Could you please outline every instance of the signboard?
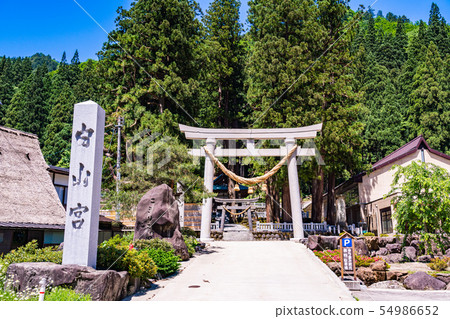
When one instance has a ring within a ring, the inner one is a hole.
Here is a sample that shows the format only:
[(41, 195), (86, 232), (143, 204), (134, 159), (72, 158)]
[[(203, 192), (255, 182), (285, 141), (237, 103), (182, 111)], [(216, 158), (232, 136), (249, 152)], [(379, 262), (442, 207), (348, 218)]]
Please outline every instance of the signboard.
[(341, 270), (341, 279), (344, 279), (344, 274), (353, 274), (356, 281), (356, 277), (355, 258), (354, 237), (347, 232), (343, 232), (345, 233), (340, 237), (339, 236), (340, 244)]

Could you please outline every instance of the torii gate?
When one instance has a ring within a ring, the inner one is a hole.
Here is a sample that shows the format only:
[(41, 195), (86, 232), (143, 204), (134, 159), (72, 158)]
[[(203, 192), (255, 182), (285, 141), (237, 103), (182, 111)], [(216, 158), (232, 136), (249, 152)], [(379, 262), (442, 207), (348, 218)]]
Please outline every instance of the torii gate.
[[(206, 149), (216, 157), (258, 157), (262, 156), (279, 157), (284, 157), (296, 144), (296, 139), (311, 139), (315, 138), (322, 128), (322, 123), (315, 125), (295, 128), (259, 129), (215, 129), (193, 127), (179, 124), (180, 131), (184, 133), (187, 139), (196, 140), (206, 140)], [(303, 226), (301, 210), (301, 202), (298, 175), (297, 166), (297, 156), (315, 156), (314, 149), (308, 149), (298, 148), (295, 153), (287, 159), (290, 196), (294, 236), (293, 240), (298, 240), (304, 238)], [(211, 222), (213, 198), (208, 198), (203, 200), (201, 225), (200, 240), (204, 242), (210, 242)], [(213, 192), (214, 164), (213, 160), (207, 155), (203, 149), (194, 149), (189, 152), (194, 156), (205, 156), (204, 179), (204, 186), (209, 192)], [(247, 149), (224, 149), (216, 148), (216, 144), (217, 140), (247, 140)], [(284, 140), (286, 146), (275, 149), (256, 149), (254, 140)]]

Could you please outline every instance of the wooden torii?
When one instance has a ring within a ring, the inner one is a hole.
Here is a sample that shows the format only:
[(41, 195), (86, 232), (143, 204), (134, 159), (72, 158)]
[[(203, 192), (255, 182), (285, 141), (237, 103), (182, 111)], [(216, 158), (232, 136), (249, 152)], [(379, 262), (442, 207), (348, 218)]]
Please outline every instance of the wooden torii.
[[(187, 139), (196, 140), (205, 140), (208, 151), (216, 157), (284, 157), (296, 144), (296, 139), (314, 139), (322, 128), (322, 123), (305, 127), (293, 128), (261, 129), (229, 129), (201, 128), (188, 126), (179, 124), (180, 131), (184, 133)], [(315, 156), (314, 149), (297, 148), (296, 152), (287, 160), (290, 193), (291, 209), (293, 224), (294, 238), (291, 240), (298, 240), (304, 238), (303, 226), (301, 210), (301, 202), (298, 175), (297, 166), (297, 156)], [(210, 242), (211, 222), (213, 198), (203, 199), (200, 240), (204, 242)], [(189, 152), (194, 156), (205, 156), (204, 179), (204, 186), (209, 192), (213, 192), (214, 164), (213, 160), (207, 155), (203, 149), (193, 149)], [(216, 144), (218, 140), (246, 140), (246, 149), (228, 149), (216, 148)], [(257, 149), (255, 146), (255, 140), (284, 140), (285, 147), (267, 149)]]

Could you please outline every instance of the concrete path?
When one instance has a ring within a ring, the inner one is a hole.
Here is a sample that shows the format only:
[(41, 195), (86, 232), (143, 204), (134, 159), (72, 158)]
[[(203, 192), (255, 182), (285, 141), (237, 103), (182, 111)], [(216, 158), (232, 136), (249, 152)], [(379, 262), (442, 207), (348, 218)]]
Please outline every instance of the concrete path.
[(405, 290), (383, 289), (373, 289), (369, 288), (361, 291), (353, 292), (353, 295), (362, 301), (450, 301), (450, 291), (431, 291)]
[(206, 300), (213, 301), (240, 301), (244, 300), (269, 301), (284, 300), (313, 301), (325, 301), (354, 300), (350, 293), (334, 274), (301, 244), (287, 241), (262, 241), (228, 242), (221, 241), (211, 243), (207, 252), (196, 256), (187, 263), (185, 269), (178, 275), (168, 279), (156, 282), (154, 288), (137, 294), (126, 300), (201, 301)]
[(242, 225), (236, 224), (225, 224), (224, 227), (223, 237), (223, 241), (249, 241), (253, 240), (253, 236), (249, 229)]

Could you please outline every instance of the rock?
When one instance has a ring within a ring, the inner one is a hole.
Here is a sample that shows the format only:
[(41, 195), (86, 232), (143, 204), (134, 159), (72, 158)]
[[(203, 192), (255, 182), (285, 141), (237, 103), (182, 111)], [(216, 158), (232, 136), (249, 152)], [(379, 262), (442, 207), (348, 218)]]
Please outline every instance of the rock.
[[(404, 239), (405, 236), (403, 235), (395, 235), (394, 240), (395, 238), (395, 243), (397, 243), (403, 245)], [(409, 245), (409, 241), (410, 240), (406, 239), (405, 245)]]
[(418, 262), (427, 263), (431, 262), (431, 258), (432, 259), (430, 255), (422, 255), (423, 256), (419, 256), (417, 259)]
[(449, 284), (450, 282), (450, 274), (448, 273), (437, 273), (436, 275), (436, 279), (440, 280), (446, 283), (447, 284)]
[(320, 246), (320, 235), (309, 235), (307, 239), (308, 239), (307, 244), (307, 248), (311, 249), (312, 250), (322, 250)]
[(406, 271), (387, 271), (386, 275), (386, 279), (389, 280), (395, 280), (401, 282), (405, 281), (403, 280), (410, 274)]
[(395, 243), (395, 238), (393, 237), (379, 237), (378, 243), (379, 245), (379, 247), (386, 247), (387, 244), (391, 244)]
[(368, 267), (359, 267), (356, 272), (356, 277), (357, 277), (365, 283), (366, 285), (370, 285), (376, 282), (377, 282), (377, 277), (374, 271), (372, 270)]
[(369, 288), (378, 289), (391, 289), (406, 290), (406, 289), (403, 285), (403, 284), (398, 281), (394, 280), (385, 280), (387, 281), (383, 281), (377, 282), (369, 286)]
[(404, 285), (407, 289), (416, 290), (441, 290), (445, 289), (447, 285), (444, 282), (433, 277), (424, 272), (417, 272), (406, 277), (404, 281)]
[(129, 280), (129, 276), (126, 271), (118, 272), (110, 270), (99, 270), (91, 272), (83, 272), (78, 279), (74, 291), (85, 294), (90, 294), (93, 300), (102, 300), (106, 301), (109, 300), (114, 301), (123, 299), (127, 294), (127, 287)]
[(12, 279), (14, 289), (20, 292), (28, 288), (32, 289), (38, 287), (41, 279), (46, 277), (48, 285), (54, 286), (68, 285), (74, 287), (75, 291), (85, 294), (90, 294), (93, 300), (112, 301), (121, 300), (126, 296), (129, 277), (127, 272), (118, 272), (111, 270), (96, 270), (90, 267), (74, 265), (63, 265), (47, 262), (34, 262), (30, 263), (23, 263), (11, 264), (7, 270), (7, 276)]
[(355, 249), (356, 254), (358, 255), (369, 256), (369, 252), (368, 248), (364, 239), (358, 239), (354, 241)]
[(402, 257), (406, 257), (408, 260), (413, 262), (416, 261), (417, 257), (417, 252), (415, 248), (411, 246), (406, 246), (405, 248), (404, 246), (404, 250), (402, 253)]
[(386, 262), (382, 260), (378, 260), (370, 265), (370, 269), (374, 270), (375, 271), (386, 271), (387, 267), (387, 266)]
[(172, 244), (176, 253), (183, 260), (189, 260), (189, 255), (188, 250), (181, 233), (180, 228), (178, 205), (176, 204), (172, 189), (167, 184), (162, 184), (152, 189), (145, 194), (138, 203), (136, 217), (135, 232), (134, 239), (144, 239), (161, 238), (166, 240)]
[(341, 276), (341, 267), (340, 263), (334, 262), (331, 262), (327, 263), (327, 265), (330, 269), (331, 270), (338, 276)]
[(376, 256), (383, 256), (388, 255), (389, 251), (386, 248), (382, 247), (376, 252)]
[(393, 263), (400, 263), (402, 260), (402, 255), (399, 253), (395, 253), (393, 254), (389, 254), (385, 256), (381, 256), (386, 262), (390, 264)]
[(401, 244), (395, 243), (397, 244), (388, 244), (387, 243), (386, 248), (391, 254), (394, 253), (401, 253)]
[(450, 249), (447, 249), (445, 253), (445, 256), (450, 257)]
[(338, 247), (338, 236), (320, 236), (320, 241), (321, 249), (326, 250), (326, 249), (333, 250), (337, 249)]
[(446, 290), (450, 290), (450, 282), (448, 285), (447, 283)]
[(371, 251), (375, 251), (379, 249), (378, 241), (378, 237), (369, 236), (365, 236), (364, 239), (369, 250)]
[(307, 245), (308, 241), (308, 239), (307, 238), (303, 238), (299, 240), (300, 243), (306, 245)]
[(376, 257), (376, 255), (377, 251), (373, 250), (374, 251), (370, 251), (370, 257)]
[(423, 246), (423, 242), (420, 241), (416, 239), (411, 241), (410, 246), (414, 247), (415, 248), (417, 252), (422, 253), (423, 251), (420, 246)]

